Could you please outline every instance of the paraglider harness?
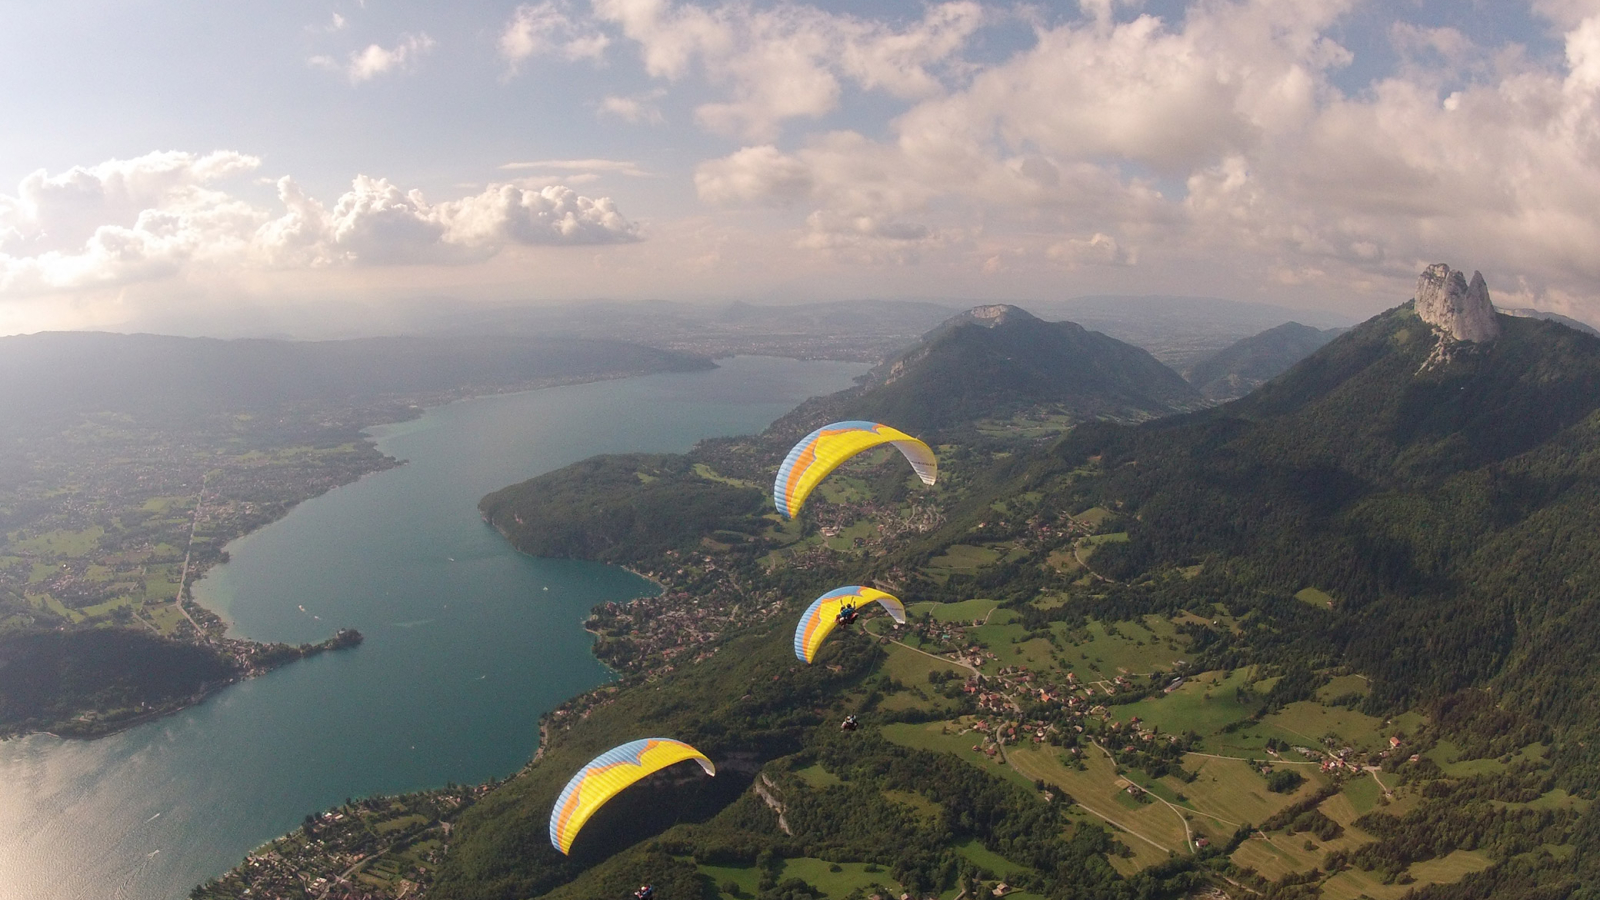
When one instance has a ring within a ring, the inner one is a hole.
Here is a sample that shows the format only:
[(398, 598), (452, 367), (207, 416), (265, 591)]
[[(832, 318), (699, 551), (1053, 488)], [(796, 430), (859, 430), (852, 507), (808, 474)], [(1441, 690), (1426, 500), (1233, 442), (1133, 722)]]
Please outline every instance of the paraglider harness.
[(653, 900), (654, 896), (653, 886), (647, 884), (642, 886), (636, 891), (632, 895), (635, 900)]
[(843, 721), (841, 725), (841, 730), (846, 731), (853, 731), (857, 729), (859, 723), (856, 716), (853, 714), (847, 716)]
[(857, 607), (853, 605), (844, 605), (840, 610), (836, 616), (836, 624), (846, 625), (850, 625), (854, 623), (859, 615), (859, 611)]

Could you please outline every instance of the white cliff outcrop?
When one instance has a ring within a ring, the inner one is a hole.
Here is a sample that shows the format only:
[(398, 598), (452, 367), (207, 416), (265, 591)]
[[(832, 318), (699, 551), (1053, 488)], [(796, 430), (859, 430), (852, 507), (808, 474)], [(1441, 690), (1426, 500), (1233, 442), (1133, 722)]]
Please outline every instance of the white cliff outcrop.
[(1430, 265), (1420, 276), (1415, 297), (1415, 311), (1420, 318), (1455, 340), (1485, 343), (1498, 337), (1501, 330), (1482, 275), (1475, 271), (1470, 284), (1461, 271), (1451, 269), (1446, 263)]

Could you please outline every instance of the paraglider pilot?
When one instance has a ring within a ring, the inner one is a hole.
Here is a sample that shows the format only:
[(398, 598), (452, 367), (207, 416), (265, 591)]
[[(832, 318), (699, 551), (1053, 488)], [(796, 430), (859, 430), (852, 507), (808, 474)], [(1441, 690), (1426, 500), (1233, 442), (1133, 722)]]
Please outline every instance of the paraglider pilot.
[(832, 590), (817, 598), (801, 616), (796, 625), (794, 648), (796, 657), (807, 664), (812, 663), (825, 637), (841, 625), (850, 625), (857, 620), (863, 604), (875, 602), (883, 605), (895, 622), (902, 625), (907, 621), (904, 606), (898, 598), (874, 588), (858, 585), (849, 585)]
[(852, 731), (856, 730), (859, 724), (856, 715), (851, 714), (844, 719), (841, 725), (841, 730), (846, 731)]
[(634, 900), (653, 900), (654, 894), (653, 888), (650, 884), (641, 885), (641, 887), (633, 893)]

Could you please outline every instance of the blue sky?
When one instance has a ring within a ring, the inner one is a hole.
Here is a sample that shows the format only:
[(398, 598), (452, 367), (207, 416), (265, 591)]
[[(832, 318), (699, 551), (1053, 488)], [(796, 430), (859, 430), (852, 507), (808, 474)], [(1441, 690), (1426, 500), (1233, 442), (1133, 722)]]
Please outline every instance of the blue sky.
[(1600, 320), (1600, 0), (1359, 3), (1355, 0), (1100, 0), (1058, 4), (546, 0), (538, 2), (6, 3), (0, 46), (0, 333), (61, 326), (223, 331), (272, 311), (315, 318), (317, 304), (474, 303), (627, 298), (797, 300), (890, 296), (1013, 301), (1101, 293), (1207, 294), (1367, 314), (1405, 300), (1421, 266), (1437, 260), (1484, 272), (1498, 301)]

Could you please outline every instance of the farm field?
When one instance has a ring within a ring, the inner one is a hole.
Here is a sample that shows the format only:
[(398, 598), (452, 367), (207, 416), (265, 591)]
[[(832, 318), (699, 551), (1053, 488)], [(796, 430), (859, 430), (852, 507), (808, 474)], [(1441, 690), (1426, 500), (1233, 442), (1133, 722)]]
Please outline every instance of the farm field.
[(876, 527), (870, 520), (861, 520), (841, 529), (837, 535), (825, 536), (824, 542), (829, 548), (838, 551), (849, 551), (855, 549), (857, 539), (864, 541), (876, 533)]
[(1031, 440), (1045, 439), (1063, 434), (1078, 421), (1073, 417), (1063, 413), (1026, 413), (1007, 419), (985, 419), (976, 423), (977, 430), (986, 437)]
[(1073, 521), (1095, 528), (1099, 527), (1108, 518), (1114, 515), (1111, 511), (1103, 507), (1096, 506), (1081, 512), (1071, 517)]
[(964, 678), (970, 674), (969, 670), (953, 662), (944, 661), (929, 655), (898, 645), (888, 646), (888, 658), (884, 665), (884, 671), (909, 687), (927, 685), (930, 674), (936, 671), (949, 672)]
[(1092, 535), (1084, 539), (1086, 544), (1093, 546), (1097, 546), (1109, 543), (1125, 543), (1130, 540), (1128, 532), (1112, 532)]
[(1222, 759), (1191, 754), (1184, 759), (1184, 768), (1198, 776), (1194, 781), (1186, 783), (1175, 776), (1167, 776), (1160, 781), (1188, 799), (1179, 805), (1196, 811), (1197, 816), (1205, 819), (1205, 830), (1209, 833), (1229, 833), (1244, 823), (1259, 823), (1296, 801), (1314, 794), (1326, 781), (1308, 767), (1306, 783), (1293, 793), (1281, 794), (1268, 791), (1265, 777), (1246, 760)]
[(1190, 679), (1169, 694), (1114, 708), (1115, 718), (1125, 722), (1136, 716), (1170, 734), (1181, 734), (1191, 730), (1203, 736), (1209, 736), (1230, 724), (1248, 717), (1249, 711), (1238, 699), (1237, 690), (1249, 682), (1250, 669), (1241, 669), (1231, 672), (1207, 672)]
[[(799, 878), (821, 890), (829, 897), (843, 897), (858, 888), (869, 893), (874, 885), (889, 890), (897, 897), (904, 889), (884, 868), (864, 863), (831, 863), (825, 860), (803, 857), (781, 860), (776, 873), (777, 882), (790, 878)], [(762, 872), (754, 866), (722, 866), (702, 864), (698, 867), (718, 889), (719, 897), (729, 900), (746, 900), (758, 894)], [(725, 889), (729, 885), (738, 887), (737, 895)]]
[(1066, 669), (1075, 672), (1080, 680), (1114, 679), (1118, 676), (1172, 670), (1176, 661), (1185, 658), (1184, 650), (1176, 640), (1176, 628), (1171, 622), (1157, 616), (1150, 616), (1138, 622), (1108, 623), (1092, 620), (1081, 630), (1074, 631), (1064, 623), (1054, 623), (1051, 629), (1058, 634)]
[(1296, 593), (1295, 598), (1315, 608), (1322, 609), (1333, 609), (1336, 600), (1329, 594), (1316, 588), (1308, 587)]
[(922, 602), (910, 604), (907, 608), (908, 613), (914, 613), (918, 616), (931, 616), (935, 621), (968, 623), (984, 619), (998, 606), (997, 601), (984, 599), (972, 599), (951, 603)]
[(1040, 780), (1060, 788), (1073, 798), (1077, 805), (1097, 819), (1109, 823), (1132, 855), (1112, 862), (1121, 870), (1132, 871), (1166, 861), (1173, 854), (1186, 853), (1186, 835), (1182, 818), (1167, 805), (1157, 800), (1142, 804), (1130, 801), (1117, 782), (1121, 780), (1113, 763), (1101, 753), (1087, 753), (1083, 761), (1085, 768), (1081, 771), (1061, 763), (1057, 757), (1060, 751), (1051, 748), (1037, 749), (1020, 748), (1007, 750), (1011, 766), (1027, 780)]
[(1387, 745), (1382, 720), (1346, 708), (1326, 706), (1312, 701), (1303, 701), (1286, 705), (1281, 711), (1263, 718), (1263, 725), (1295, 743), (1318, 747), (1326, 736), (1333, 736), (1343, 744), (1369, 751), (1376, 751)]
[(225, 559), (224, 544), (278, 517), (299, 501), (392, 464), (368, 444), (344, 442), (321, 447), (297, 446), (247, 449), (245, 442), (281, 439), (271, 434), (248, 436), (228, 422), (210, 421), (197, 433), (180, 435), (155, 429), (88, 421), (79, 429), (52, 436), (53, 453), (30, 460), (30, 480), (8, 499), (15, 514), (0, 537), (0, 622), (4, 628), (51, 628), (66, 624), (111, 625), (147, 628), (165, 635), (183, 637), (193, 630), (187, 619), (160, 610), (211, 566)]
[(1032, 778), (1005, 764), (991, 760), (982, 754), (971, 750), (971, 746), (978, 741), (973, 733), (962, 733), (965, 727), (955, 720), (929, 723), (900, 723), (883, 726), (882, 733), (887, 740), (907, 747), (954, 754), (972, 764), (1030, 789), (1034, 787)]
[(1004, 555), (1003, 551), (990, 547), (962, 544), (957, 544), (948, 548), (946, 552), (931, 559), (928, 564), (929, 574), (948, 573), (974, 574), (980, 568), (999, 562)]
[(1374, 874), (1351, 868), (1339, 873), (1323, 883), (1324, 896), (1332, 900), (1360, 900), (1363, 896), (1376, 900), (1400, 900), (1420, 884), (1458, 882), (1467, 875), (1488, 868), (1490, 861), (1485, 854), (1475, 851), (1457, 850), (1443, 857), (1412, 864), (1406, 872), (1417, 882), (1413, 884), (1385, 884)]
[(818, 764), (813, 764), (802, 768), (794, 770), (794, 774), (802, 779), (812, 788), (820, 789), (842, 783), (841, 779)]
[(1007, 873), (1025, 871), (1027, 867), (1013, 862), (988, 849), (976, 840), (970, 839), (955, 845), (955, 848), (960, 855), (991, 873), (998, 878), (1004, 877)]
[[(1238, 626), (1222, 611), (1209, 620), (1186, 612), (1175, 617), (1148, 616), (1132, 621), (1066, 620), (1049, 623), (1049, 638), (1024, 628), (1020, 612), (977, 598), (947, 604), (917, 603), (909, 608), (919, 618), (945, 623), (961, 632), (949, 641), (978, 643), (995, 656), (980, 669), (993, 685), (1029, 672), (1044, 684), (1062, 684), (1068, 671), (1078, 678), (1073, 696), (1100, 704), (1103, 721), (1194, 741), (1172, 770), (1157, 779), (1140, 768), (1120, 766), (1093, 742), (1082, 742), (1077, 760), (1060, 747), (1012, 738), (1000, 752), (984, 733), (968, 730), (977, 719), (1010, 718), (1003, 708), (938, 722), (884, 724), (883, 736), (902, 745), (958, 755), (972, 765), (1017, 783), (1059, 790), (1072, 798), (1076, 815), (1105, 824), (1128, 850), (1110, 861), (1121, 872), (1132, 873), (1194, 851), (1194, 839), (1226, 844), (1243, 824), (1259, 824), (1338, 781), (1338, 791), (1315, 807), (1343, 831), (1326, 839), (1304, 830), (1257, 831), (1231, 854), (1233, 862), (1270, 881), (1303, 876), (1325, 865), (1328, 852), (1353, 850), (1376, 839), (1353, 822), (1380, 806), (1386, 814), (1403, 815), (1421, 802), (1420, 790), (1380, 771), (1330, 776), (1320, 770), (1322, 754), (1347, 747), (1360, 758), (1388, 749), (1390, 736), (1427, 730), (1427, 721), (1413, 712), (1384, 721), (1352, 709), (1351, 699), (1367, 693), (1367, 681), (1357, 674), (1334, 674), (1317, 685), (1313, 700), (1291, 702), (1262, 715), (1261, 700), (1281, 678), (1253, 667), (1191, 673), (1169, 692), (1157, 691), (1131, 704), (1108, 704), (1123, 677), (1128, 689), (1143, 688), (1149, 671), (1172, 672), (1188, 654), (1179, 622), (1231, 630)], [(965, 678), (966, 670), (904, 647), (888, 646), (882, 672), (906, 687), (885, 697), (880, 708), (945, 713), (947, 698), (938, 696), (928, 678), (940, 669)], [(1399, 899), (1407, 889), (1357, 868), (1326, 880), (1324, 897)], [(1459, 852), (1412, 866), (1408, 873), (1418, 883), (1451, 882), (1490, 865), (1485, 854)], [(1505, 769), (1495, 760), (1459, 760), (1460, 748), (1441, 740), (1429, 756), (1457, 777)], [(1271, 791), (1263, 770), (1296, 772), (1304, 780), (1283, 793)], [(974, 844), (962, 854), (993, 872), (998, 864)], [(1567, 795), (1554, 792), (1534, 802), (1557, 807), (1573, 802)], [(831, 776), (805, 770), (802, 777), (819, 786)], [(1517, 758), (1536, 758), (1544, 749), (1536, 746), (1519, 753)], [(1052, 607), (1072, 601), (1051, 595)], [(974, 752), (975, 743), (996, 753)]]
[(1027, 628), (1013, 622), (1014, 614), (1001, 609), (990, 616), (987, 624), (968, 630), (968, 637), (986, 646), (998, 658), (985, 666), (985, 672), (1005, 666), (1023, 666), (1031, 669), (1042, 670), (1049, 668), (1053, 662), (1054, 648), (1050, 641), (1040, 638), (1029, 638)]

